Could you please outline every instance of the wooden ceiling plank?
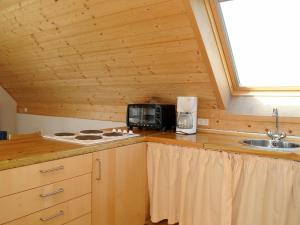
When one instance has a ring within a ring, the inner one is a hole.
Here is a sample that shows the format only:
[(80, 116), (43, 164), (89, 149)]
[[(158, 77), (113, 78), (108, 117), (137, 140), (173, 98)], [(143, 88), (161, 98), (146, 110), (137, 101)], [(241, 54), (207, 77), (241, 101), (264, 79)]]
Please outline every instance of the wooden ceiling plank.
[(38, 3), (33, 0), (30, 5), (24, 5), (22, 10), (15, 9), (7, 13), (0, 20), (4, 24), (0, 31), (6, 34), (0, 37), (0, 83), (17, 99), (19, 112), (23, 112), (24, 108), (28, 108), (28, 112), (45, 115), (69, 116), (116, 120), (123, 120), (127, 104), (156, 101), (175, 104), (177, 95), (191, 95), (198, 96), (200, 107), (212, 110), (217, 108), (217, 101), (202, 53), (199, 49), (195, 34), (185, 7), (182, 0), (133, 0), (97, 1), (93, 0), (85, 6), (85, 0), (66, 0), (64, 5), (56, 9), (63, 1), (58, 4), (47, 0)]
[[(96, 29), (100, 29), (107, 28), (107, 26), (125, 25), (133, 22), (140, 18), (140, 20), (150, 19), (154, 19), (160, 16), (175, 14), (183, 11), (183, 9), (179, 10), (174, 1), (179, 1), (177, 0), (169, 0), (167, 6), (164, 2), (160, 1), (161, 3), (153, 2), (153, 6), (151, 9), (151, 5), (147, 6), (147, 10), (143, 7), (129, 8), (130, 4), (136, 5), (144, 1), (133, 1), (127, 2), (123, 0), (122, 3), (125, 7), (123, 11), (119, 11), (119, 7), (117, 12), (111, 14), (107, 13), (110, 6), (104, 6), (101, 3), (100, 7), (88, 7), (87, 12), (75, 12), (73, 10), (71, 15), (63, 14), (65, 18), (58, 18), (58, 20), (46, 16), (44, 11), (34, 16), (31, 9), (27, 14), (23, 12), (18, 16), (14, 16), (12, 19), (16, 26), (10, 26), (6, 28), (7, 32), (13, 28), (10, 38), (14, 37), (16, 35), (29, 35), (33, 34), (39, 37), (40, 34), (45, 33), (44, 31), (53, 33), (58, 38), (62, 38), (63, 31), (74, 28), (75, 27), (82, 32), (92, 31)], [(115, 7), (118, 1), (108, 1), (107, 3)], [(23, 17), (27, 15), (32, 19), (29, 20)], [(38, 42), (43, 41), (38, 38)], [(171, 3), (173, 3), (173, 7), (171, 7)], [(104, 11), (104, 15), (100, 13)], [(85, 17), (83, 21), (81, 17)], [(87, 4), (83, 4), (84, 7)], [(57, 10), (54, 12), (58, 13)]]

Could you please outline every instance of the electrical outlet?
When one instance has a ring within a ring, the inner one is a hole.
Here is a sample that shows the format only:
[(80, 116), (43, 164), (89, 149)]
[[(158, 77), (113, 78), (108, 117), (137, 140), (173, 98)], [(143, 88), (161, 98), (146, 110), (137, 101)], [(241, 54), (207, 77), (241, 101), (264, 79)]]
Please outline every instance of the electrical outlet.
[(209, 125), (209, 119), (199, 118), (198, 121), (198, 125), (207, 126)]

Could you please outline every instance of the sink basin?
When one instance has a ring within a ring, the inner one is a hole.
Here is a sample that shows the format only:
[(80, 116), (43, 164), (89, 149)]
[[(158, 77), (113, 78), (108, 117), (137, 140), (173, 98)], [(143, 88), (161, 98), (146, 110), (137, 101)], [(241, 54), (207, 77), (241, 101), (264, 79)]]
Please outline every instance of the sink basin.
[(248, 140), (243, 140), (240, 142), (244, 145), (255, 147), (267, 150), (284, 151), (285, 151), (291, 152), (297, 149), (298, 150), (297, 148), (300, 148), (300, 144), (289, 142), (283, 141), (275, 142), (271, 140), (255, 139), (246, 139)]

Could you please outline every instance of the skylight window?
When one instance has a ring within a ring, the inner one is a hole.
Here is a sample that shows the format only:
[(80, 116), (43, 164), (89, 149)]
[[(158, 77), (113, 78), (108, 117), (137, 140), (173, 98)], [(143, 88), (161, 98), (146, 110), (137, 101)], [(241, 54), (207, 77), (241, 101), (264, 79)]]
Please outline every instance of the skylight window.
[(237, 88), (243, 89), (243, 88), (283, 90), (292, 87), (300, 91), (300, 1), (295, 0), (218, 0), (218, 20), (223, 27), (223, 32), (226, 42), (228, 54), (231, 58), (231, 62), (234, 73), (234, 77)]

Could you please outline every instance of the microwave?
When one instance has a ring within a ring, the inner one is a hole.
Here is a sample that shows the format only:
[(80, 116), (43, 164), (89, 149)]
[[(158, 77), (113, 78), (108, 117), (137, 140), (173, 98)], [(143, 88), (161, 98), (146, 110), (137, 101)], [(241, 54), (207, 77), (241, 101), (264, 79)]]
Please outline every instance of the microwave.
[(175, 105), (165, 104), (129, 104), (127, 108), (127, 128), (131, 129), (135, 127), (142, 129), (149, 129), (165, 131), (168, 130), (176, 130), (176, 112)]

